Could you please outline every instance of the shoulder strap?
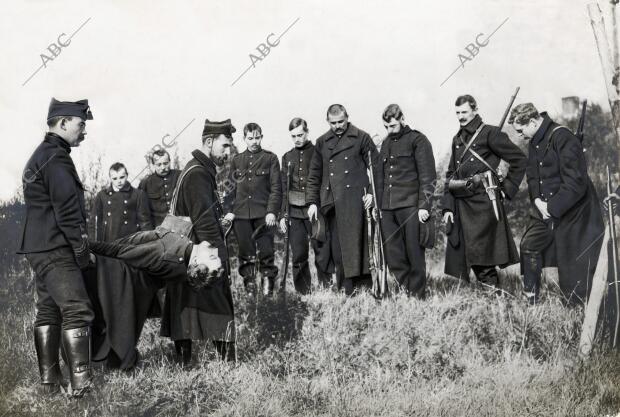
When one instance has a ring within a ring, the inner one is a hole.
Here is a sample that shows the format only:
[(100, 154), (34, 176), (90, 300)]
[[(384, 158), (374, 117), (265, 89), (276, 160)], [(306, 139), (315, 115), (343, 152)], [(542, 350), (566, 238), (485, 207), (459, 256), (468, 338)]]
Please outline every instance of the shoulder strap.
[(474, 133), (472, 137), (466, 145), (465, 149), (460, 159), (461, 164), (457, 168), (454, 173), (453, 176), (461, 169), (464, 164), (462, 163), (468, 151), (473, 152), (470, 148), (471, 148), (471, 146), (477, 138), (480, 133), (482, 129), (485, 126), (482, 122), (481, 124), (478, 128)]
[(553, 136), (556, 131), (563, 128), (567, 130), (572, 134), (572, 133), (568, 127), (560, 125), (554, 127), (549, 136), (549, 139), (547, 145), (543, 154), (543, 158), (544, 156), (550, 147), (552, 143)]
[(193, 168), (197, 167), (199, 165), (192, 165), (185, 170), (181, 173), (176, 185), (174, 189), (173, 196), (171, 203), (170, 210), (170, 214), (175, 215), (176, 208), (178, 199), (178, 195), (182, 184), (182, 182), (189, 171)]

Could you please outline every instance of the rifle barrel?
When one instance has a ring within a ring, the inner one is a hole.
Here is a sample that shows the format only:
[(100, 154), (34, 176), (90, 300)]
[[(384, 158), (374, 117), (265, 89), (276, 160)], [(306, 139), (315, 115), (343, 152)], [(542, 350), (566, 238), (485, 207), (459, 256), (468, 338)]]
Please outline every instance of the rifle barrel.
[(500, 122), (498, 131), (499, 130), (500, 132), (502, 128), (505, 123), (506, 120), (517, 96), (519, 91), (520, 91), (520, 87), (517, 87), (514, 94), (512, 95), (507, 108), (506, 109)]

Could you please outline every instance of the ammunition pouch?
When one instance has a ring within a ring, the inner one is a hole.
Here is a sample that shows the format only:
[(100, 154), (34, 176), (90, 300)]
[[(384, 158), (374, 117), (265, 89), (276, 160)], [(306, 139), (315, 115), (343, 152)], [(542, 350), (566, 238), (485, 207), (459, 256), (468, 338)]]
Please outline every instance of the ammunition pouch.
[(288, 195), (288, 203), (293, 206), (303, 207), (306, 206), (306, 197), (305, 192), (301, 191), (291, 190), (289, 190)]
[(448, 189), (452, 196), (456, 198), (467, 198), (479, 193), (481, 189), (481, 177), (478, 173), (476, 175), (462, 179), (450, 179), (448, 183)]

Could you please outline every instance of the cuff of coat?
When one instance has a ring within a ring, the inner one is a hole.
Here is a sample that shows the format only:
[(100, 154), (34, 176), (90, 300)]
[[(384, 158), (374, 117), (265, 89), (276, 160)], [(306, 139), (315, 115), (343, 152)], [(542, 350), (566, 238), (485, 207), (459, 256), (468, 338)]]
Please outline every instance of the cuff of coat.
[(548, 200), (547, 207), (547, 209), (550, 215), (555, 218), (560, 219), (565, 213), (565, 212), (569, 209), (564, 207), (560, 204), (560, 200), (556, 197), (558, 197), (557, 195)]
[(519, 187), (515, 185), (511, 180), (505, 179), (502, 183), (502, 187), (501, 185), (502, 190), (508, 199), (512, 200), (519, 190)]

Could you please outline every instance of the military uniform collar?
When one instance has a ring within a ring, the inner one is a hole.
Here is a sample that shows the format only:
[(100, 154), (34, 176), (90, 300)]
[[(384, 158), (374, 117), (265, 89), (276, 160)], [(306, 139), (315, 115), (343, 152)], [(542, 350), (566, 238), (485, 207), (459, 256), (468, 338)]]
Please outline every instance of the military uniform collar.
[(304, 145), (298, 148), (296, 147), (294, 147), (294, 151), (295, 150), (299, 151), (306, 150), (312, 146), (312, 143), (309, 139)]
[(534, 145), (538, 144), (542, 141), (545, 136), (546, 133), (550, 126), (553, 122), (546, 112), (543, 112), (539, 114), (543, 117), (543, 121), (541, 125), (537, 131), (532, 138), (531, 143)]
[(71, 148), (69, 144), (63, 138), (56, 134), (51, 132), (47, 132), (45, 136), (44, 141), (60, 147), (64, 149), (67, 153), (71, 153)]
[[(119, 191), (120, 192), (128, 192), (132, 190), (132, 187), (128, 180), (125, 184)], [(109, 186), (108, 184), (107, 190), (109, 193), (113, 193), (115, 192), (111, 184)]]
[(464, 126), (459, 129), (459, 134), (463, 131), (469, 134), (469, 135), (473, 135), (482, 123), (482, 119), (481, 119), (480, 115), (477, 114), (468, 124)]
[(405, 135), (413, 131), (408, 125), (403, 126), (401, 129), (398, 133), (388, 135), (388, 138), (393, 139), (399, 139)]
[(192, 151), (192, 156), (202, 165), (208, 170), (211, 175), (215, 176), (216, 174), (216, 167), (214, 162), (200, 150), (196, 149), (196, 150)]
[(265, 151), (264, 150), (262, 147), (257, 151), (256, 152), (252, 152), (248, 149), (247, 149), (243, 152), (246, 153), (248, 155), (258, 155)]

